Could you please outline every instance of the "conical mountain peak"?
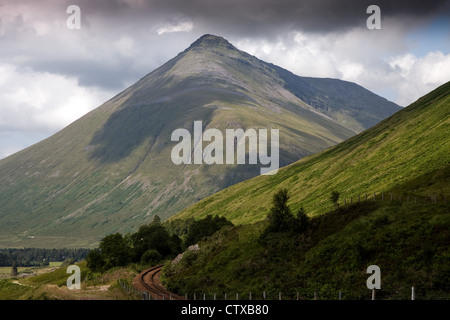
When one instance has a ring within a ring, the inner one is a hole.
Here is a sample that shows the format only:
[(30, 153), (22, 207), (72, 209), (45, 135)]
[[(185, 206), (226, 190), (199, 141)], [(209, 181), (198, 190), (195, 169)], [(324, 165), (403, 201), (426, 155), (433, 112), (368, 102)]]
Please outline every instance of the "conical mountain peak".
[(209, 34), (205, 34), (198, 39), (193, 43), (191, 45), (188, 49), (189, 50), (195, 49), (212, 48), (220, 48), (220, 47), (224, 48), (237, 50), (232, 44), (222, 37)]
[[(196, 135), (194, 123), (200, 120), (205, 127), (223, 132), (229, 129), (280, 129), (279, 166), (285, 166), (304, 156), (319, 152), (350, 137), (355, 134), (346, 124), (370, 124), (385, 117), (379, 115), (382, 107), (395, 112), (396, 107), (361, 87), (339, 80), (307, 78), (299, 77), (236, 48), (222, 37), (206, 34), (195, 41), (190, 47), (119, 94), (51, 137), (18, 153), (0, 161), (0, 246), (37, 246), (27, 235), (37, 235), (41, 245), (52, 246), (57, 241), (59, 246), (83, 246), (87, 243), (97, 243), (100, 236), (117, 232), (129, 232), (152, 220), (155, 215), (166, 219), (197, 201), (227, 187), (260, 174), (262, 165), (245, 162), (241, 165), (196, 163), (179, 165), (172, 160), (173, 149), (178, 145), (172, 138), (174, 131), (183, 128)], [(216, 157), (224, 157), (219, 147), (213, 150)], [(331, 118), (337, 114), (343, 124)], [(211, 145), (205, 142), (206, 149)]]

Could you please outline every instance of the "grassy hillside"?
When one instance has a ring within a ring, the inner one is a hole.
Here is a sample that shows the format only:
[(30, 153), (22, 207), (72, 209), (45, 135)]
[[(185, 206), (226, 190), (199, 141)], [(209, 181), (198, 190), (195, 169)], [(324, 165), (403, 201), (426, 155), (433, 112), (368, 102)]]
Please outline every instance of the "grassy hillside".
[(406, 202), (382, 203), (370, 201), (355, 204), (312, 218), (309, 232), (302, 235), (286, 233), (275, 234), (265, 245), (259, 241), (259, 236), (267, 225), (264, 221), (243, 225), (225, 230), (199, 243), (200, 250), (189, 254), (176, 264), (167, 263), (164, 272), (165, 285), (176, 293), (193, 295), (207, 293), (209, 298), (216, 292), (218, 299), (224, 299), (224, 293), (233, 298), (237, 292), (242, 299), (248, 299), (250, 292), (254, 299), (261, 298), (264, 291), (268, 299), (277, 299), (280, 291), (284, 299), (296, 299), (297, 292), (301, 299), (313, 299), (316, 293), (318, 299), (338, 299), (340, 290), (342, 299), (371, 299), (371, 292), (365, 284), (369, 274), (365, 273), (368, 266), (375, 264), (381, 268), (381, 290), (377, 290), (377, 299), (411, 299), (411, 286), (415, 287), (417, 299), (450, 299), (450, 267), (448, 263), (450, 256), (450, 203), (429, 204)]
[[(285, 299), (295, 299), (298, 293), (301, 299), (338, 299), (340, 291), (342, 299), (371, 299), (371, 293), (366, 285), (368, 265), (378, 265), (381, 270), (381, 288), (376, 294), (378, 299), (411, 299), (411, 287), (415, 287), (417, 299), (450, 299), (450, 200), (450, 146), (448, 136), (450, 129), (450, 83), (447, 83), (371, 129), (321, 153), (304, 159), (281, 170), (277, 175), (270, 177), (258, 177), (223, 190), (175, 216), (174, 218), (201, 217), (207, 214), (223, 215), (239, 226), (224, 230), (200, 242), (200, 251), (188, 253), (178, 264), (167, 263), (164, 272), (164, 283), (172, 290), (181, 294), (203, 293), (234, 296), (237, 292), (246, 299), (251, 291), (254, 298), (261, 298), (264, 291), (269, 299), (277, 299), (280, 291)], [(272, 197), (280, 188), (287, 188), (291, 197), (288, 203), (293, 213), (302, 206), (310, 217), (309, 229), (305, 232), (273, 232), (261, 238), (270, 222), (266, 218), (272, 205)], [(339, 209), (334, 208), (329, 196), (334, 189), (342, 193)]]
[(118, 278), (127, 283), (131, 286), (131, 282), (136, 273), (132, 269), (116, 268), (104, 274), (94, 274), (87, 268), (85, 260), (76, 264), (80, 267), (81, 275), (81, 289), (77, 290), (71, 290), (67, 288), (66, 282), (70, 274), (67, 273), (67, 265), (52, 271), (24, 278), (12, 278), (0, 280), (0, 300), (123, 300), (136, 299), (139, 298), (135, 295), (123, 290), (118, 283)]
[[(389, 198), (392, 191), (397, 196), (409, 197), (450, 196), (450, 176), (449, 172), (450, 154), (450, 142), (448, 134), (450, 130), (450, 83), (447, 83), (372, 128), (320, 153), (305, 158), (282, 169), (275, 176), (260, 176), (233, 186), (206, 198), (176, 215), (172, 218), (203, 217), (209, 214), (223, 215), (236, 224), (250, 223), (263, 220), (270, 205), (272, 193), (278, 188), (287, 188), (291, 193), (290, 204), (295, 210), (303, 206), (310, 216), (314, 216), (329, 211), (332, 206), (329, 198), (333, 189), (341, 193), (341, 199), (365, 199), (365, 194), (372, 198), (374, 192), (380, 197), (383, 191)], [(429, 179), (436, 175), (440, 177), (434, 182)]]

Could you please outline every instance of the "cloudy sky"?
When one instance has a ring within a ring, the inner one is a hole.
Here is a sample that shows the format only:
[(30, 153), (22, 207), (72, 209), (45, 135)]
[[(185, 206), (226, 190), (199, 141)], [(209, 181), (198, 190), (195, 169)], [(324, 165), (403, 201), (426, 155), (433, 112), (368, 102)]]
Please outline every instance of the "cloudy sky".
[[(450, 80), (450, 0), (434, 1), (410, 0), (387, 1), (343, 0), (155, 0), (0, 0), (0, 159), (51, 135), (126, 88), (185, 49), (200, 36), (207, 33), (223, 36), (235, 46), (268, 62), (276, 64), (302, 76), (337, 78), (354, 82), (402, 106), (406, 106), (438, 86)], [(369, 29), (366, 22), (374, 14), (366, 9), (372, 4), (377, 4), (381, 12), (380, 29)], [(73, 4), (80, 8), (80, 29), (72, 28), (76, 20), (73, 11), (67, 10)]]

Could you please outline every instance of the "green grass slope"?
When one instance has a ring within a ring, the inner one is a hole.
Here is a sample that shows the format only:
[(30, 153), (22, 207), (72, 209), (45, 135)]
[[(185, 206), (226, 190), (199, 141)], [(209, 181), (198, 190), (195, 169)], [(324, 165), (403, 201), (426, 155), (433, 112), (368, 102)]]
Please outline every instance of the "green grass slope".
[(191, 296), (196, 293), (198, 298), (205, 292), (210, 300), (215, 292), (218, 299), (223, 299), (226, 292), (229, 298), (239, 294), (240, 299), (248, 299), (251, 292), (253, 299), (261, 299), (264, 291), (267, 299), (278, 299), (280, 291), (284, 299), (308, 299), (338, 300), (340, 291), (342, 299), (371, 299), (371, 292), (365, 284), (369, 275), (365, 272), (369, 265), (378, 265), (381, 271), (381, 289), (376, 291), (376, 299), (411, 299), (411, 286), (415, 287), (416, 299), (450, 299), (450, 267), (448, 263), (450, 256), (450, 203), (385, 202), (368, 200), (360, 203), (345, 206), (338, 211), (333, 211), (312, 218), (310, 230), (305, 234), (282, 233), (273, 235), (265, 245), (260, 242), (259, 237), (268, 223), (263, 221), (239, 226), (221, 231), (199, 243), (200, 251), (188, 253), (176, 264), (167, 263), (164, 272), (164, 283), (171, 291)]
[[(382, 193), (394, 192), (396, 197), (450, 196), (449, 170), (450, 156), (450, 83), (446, 83), (402, 110), (393, 115), (372, 128), (320, 153), (305, 158), (282, 169), (275, 176), (260, 176), (228, 188), (201, 201), (177, 214), (172, 218), (203, 217), (209, 214), (223, 215), (236, 224), (250, 223), (263, 220), (270, 205), (272, 194), (277, 188), (287, 188), (291, 194), (290, 204), (295, 211), (302, 206), (311, 217), (331, 210), (330, 194), (334, 190), (341, 192), (341, 199), (365, 199), (366, 193), (371, 198), (375, 192), (379, 198)], [(435, 176), (440, 177), (434, 183), (431, 178)]]
[[(376, 299), (411, 299), (411, 291), (414, 286), (416, 299), (450, 299), (450, 203), (449, 199), (450, 183), (449, 127), (450, 123), (450, 84), (448, 82), (373, 128), (319, 154), (309, 157), (283, 169), (274, 177), (258, 177), (231, 187), (204, 200), (173, 218), (201, 217), (207, 214), (218, 214), (232, 219), (238, 226), (222, 230), (199, 243), (200, 250), (186, 253), (178, 263), (167, 262), (164, 271), (164, 284), (176, 293), (201, 296), (204, 292), (210, 298), (215, 294), (218, 299), (239, 295), (240, 299), (261, 299), (264, 291), (267, 299), (278, 299), (281, 292), (283, 299), (355, 299), (371, 299), (373, 293), (367, 287), (366, 282), (370, 275), (366, 271), (369, 265), (378, 265), (381, 271), (381, 288), (376, 293)], [(305, 233), (287, 232), (273, 233), (261, 240), (261, 236), (269, 223), (265, 218), (270, 211), (273, 195), (281, 188), (288, 188), (291, 197), (288, 203), (293, 211), (302, 205), (310, 215), (309, 229)], [(353, 203), (341, 201), (339, 209), (333, 208), (330, 198), (331, 190), (338, 190), (349, 200), (353, 197)], [(365, 199), (365, 191), (369, 192), (369, 199)], [(371, 196), (373, 191), (378, 191), (376, 197)], [(357, 194), (363, 195), (358, 202)]]

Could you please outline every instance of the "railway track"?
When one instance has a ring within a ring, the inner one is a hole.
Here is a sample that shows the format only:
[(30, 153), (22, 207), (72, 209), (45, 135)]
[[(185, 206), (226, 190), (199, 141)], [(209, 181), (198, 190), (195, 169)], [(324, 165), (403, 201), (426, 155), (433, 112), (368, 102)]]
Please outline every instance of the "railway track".
[(159, 279), (163, 265), (158, 265), (146, 270), (142, 272), (137, 276), (139, 285), (135, 286), (142, 291), (147, 292), (151, 295), (150, 299), (155, 300), (184, 300), (184, 298), (169, 291), (162, 286)]

